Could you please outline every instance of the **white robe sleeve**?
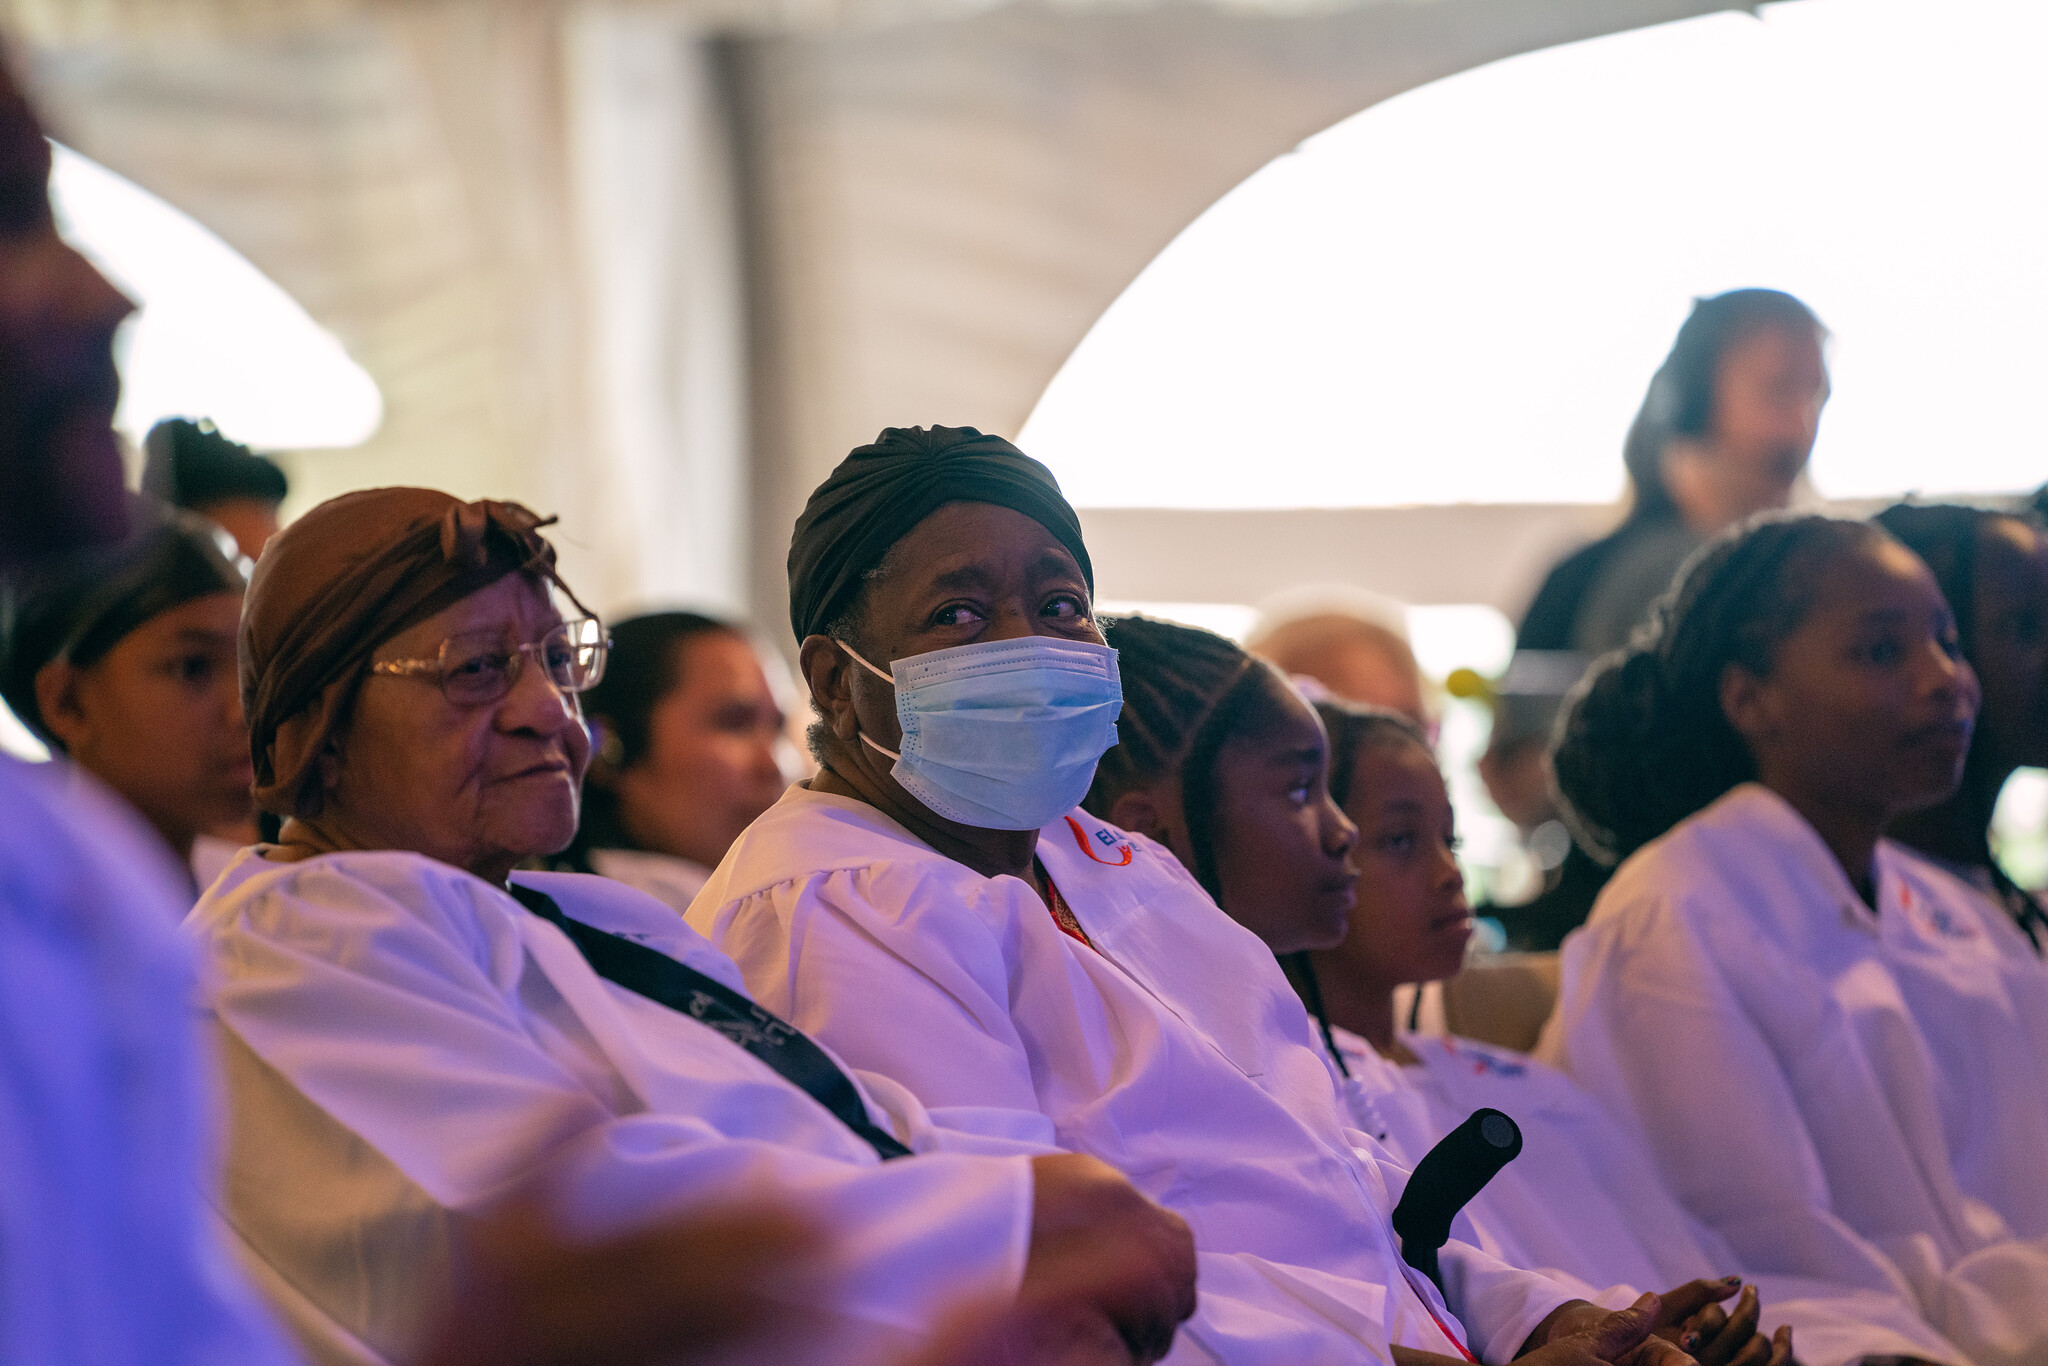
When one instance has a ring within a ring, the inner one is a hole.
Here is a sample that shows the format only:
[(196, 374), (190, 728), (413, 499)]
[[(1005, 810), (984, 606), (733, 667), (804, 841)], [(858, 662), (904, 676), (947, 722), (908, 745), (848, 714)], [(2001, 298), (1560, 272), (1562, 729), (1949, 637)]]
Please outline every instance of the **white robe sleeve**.
[[(1031, 1175), (1025, 1158), (935, 1155), (878, 1164), (863, 1146), (824, 1151), (801, 1129), (780, 1142), (747, 1096), (792, 1091), (723, 1039), (702, 1029), (702, 1071), (673, 1070), (660, 1112), (647, 1111), (618, 1075), (564, 1060), (597, 1055), (571, 1015), (547, 1010), (554, 989), (523, 955), (518, 934), (488, 934), (462, 890), (303, 864), (285, 892), (227, 898), (194, 916), (217, 978), (211, 997), (235, 1086), (235, 1183), (226, 1213), (240, 1235), (344, 1327), (390, 1353), (418, 1328), (422, 1256), (439, 1251), (446, 1212), (484, 1205), (545, 1164), (556, 1202), (574, 1227), (612, 1232), (696, 1205), (760, 1194), (785, 1201), (834, 1239), (834, 1289), (818, 1307), (837, 1325), (837, 1344), (913, 1341), (963, 1298), (1012, 1293), (1021, 1278), (1030, 1229)], [(320, 1201), (303, 1199), (306, 1183), (324, 1184)], [(556, 1029), (555, 1048), (541, 1046), (543, 1029)], [(799, 1121), (811, 1101), (792, 1099)]]

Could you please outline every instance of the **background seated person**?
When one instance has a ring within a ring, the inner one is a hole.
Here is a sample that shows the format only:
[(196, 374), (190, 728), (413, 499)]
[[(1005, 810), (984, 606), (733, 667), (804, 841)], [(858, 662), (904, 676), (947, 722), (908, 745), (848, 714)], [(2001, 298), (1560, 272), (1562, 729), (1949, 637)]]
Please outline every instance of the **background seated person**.
[[(1392, 1000), (1400, 984), (1438, 979), (1461, 961), (1471, 920), (1456, 862), (1454, 819), (1444, 781), (1420, 731), (1393, 713), (1318, 703), (1332, 745), (1331, 791), (1360, 829), (1361, 890), (1348, 934), (1338, 947), (1312, 954), (1311, 971), (1296, 978), (1330, 1031), (1359, 1123), (1412, 1164), (1479, 1107), (1498, 1108), (1517, 1119), (1525, 1139), (1521, 1153), (1466, 1207), (1477, 1243), (1502, 1258), (1573, 1279), (1600, 1303), (1624, 1303), (1638, 1293), (1631, 1287), (1718, 1276), (1743, 1264), (1723, 1239), (1687, 1213), (1668, 1192), (1645, 1143), (1567, 1076), (1535, 1060), (1461, 1038), (1419, 1036), (1397, 1030)], [(1902, 1297), (1763, 1272), (1727, 1311), (1732, 1326), (1760, 1313), (1764, 1332), (1790, 1325), (1804, 1366), (1845, 1366), (1869, 1356), (1904, 1356), (1962, 1366), (1964, 1357), (1929, 1328)], [(1708, 1310), (1704, 1343), (1693, 1352), (1703, 1362), (1745, 1360), (1742, 1335), (1715, 1337), (1717, 1310)]]
[(1909, 1284), (1926, 1319), (1981, 1366), (2048, 1356), (2048, 1194), (2039, 1172), (2048, 1124), (2038, 1045), (2043, 993), (2015, 991), (1974, 889), (1882, 835), (1888, 824), (1957, 790), (1979, 697), (1947, 604), (1922, 562), (1876, 526), (1806, 516), (1762, 521), (1731, 533), (1694, 561), (1647, 636), (1605, 662), (1568, 715), (1554, 762), (1563, 794), (1586, 847), (1627, 859), (1564, 950), (1563, 993), (1540, 1050), (1647, 1137), (1668, 1187), (1752, 1267), (1883, 1289)]
[(158, 422), (146, 436), (142, 489), (165, 502), (190, 511), (227, 530), (242, 555), (254, 560), (279, 528), (279, 510), (288, 493), (288, 480), (276, 463), (221, 434), (210, 421), (173, 418)]
[(784, 716), (753, 646), (733, 625), (691, 612), (663, 612), (632, 618), (611, 627), (613, 646), (604, 676), (582, 699), (595, 743), (576, 840), (552, 862), (557, 869), (610, 876), (662, 900), (681, 915), (736, 836), (778, 799), (787, 782), (777, 754), (784, 743)]
[[(759, 1192), (795, 1207), (834, 1248), (825, 1282), (775, 1288), (804, 1340), (776, 1343), (772, 1360), (875, 1360), (922, 1339), (962, 1299), (1001, 1299), (1049, 1282), (1060, 1287), (1096, 1346), (1140, 1362), (1162, 1355), (1194, 1298), (1186, 1229), (1098, 1163), (944, 1129), (898, 1086), (848, 1076), (830, 1056), (743, 998), (734, 968), (660, 903), (602, 877), (510, 871), (569, 842), (589, 743), (574, 696), (602, 672), (603, 629), (587, 616), (565, 622), (549, 589), (562, 591), (538, 517), (512, 503), (465, 503), (429, 490), (385, 489), (347, 495), (314, 509), (271, 543), (252, 580), (242, 630), (243, 680), (261, 803), (286, 819), (279, 843), (243, 851), (186, 922), (208, 961), (209, 1003), (231, 1100), (225, 1214), (260, 1282), (319, 1358), (390, 1360), (411, 1352), (445, 1267), (450, 1224), (546, 1164), (558, 1216), (583, 1236), (623, 1232), (665, 1216)], [(1075, 1253), (1114, 1247), (1114, 1279), (1072, 1275)]]
[(821, 1036), (855, 1065), (890, 1075), (939, 1113), (1101, 1157), (1190, 1221), (1200, 1256), (1201, 1305), (1181, 1335), (1185, 1359), (1236, 1363), (1439, 1361), (1473, 1350), (1486, 1360), (1684, 1359), (1661, 1339), (1642, 1347), (1656, 1301), (1612, 1322), (1551, 1284), (1456, 1244), (1447, 1250), (1449, 1302), (1401, 1264), (1387, 1219), (1401, 1176), (1354, 1136), (1302, 1008), (1259, 943), (1222, 914), (1166, 850), (1077, 810), (1102, 754), (1117, 740), (1118, 672), (1091, 613), (1091, 568), (1076, 516), (1043, 466), (974, 429), (890, 429), (849, 456), (810, 498), (790, 550), (791, 618), (819, 721), (811, 734), (822, 769), (744, 832), (688, 916), (734, 956), (759, 1000)]
[(1435, 725), (1430, 704), (1431, 691), (1406, 638), (1390, 626), (1349, 612), (1326, 610), (1290, 617), (1260, 627), (1246, 643), (1247, 651), (1270, 661), (1286, 675), (1310, 677), (1340, 699), (1388, 708), (1406, 715), (1425, 728)]
[(130, 504), (131, 533), (122, 541), (39, 566), (16, 584), (13, 612), (0, 642), (0, 687), (10, 708), (55, 753), (89, 772), (133, 806), (188, 866), (201, 833), (249, 821), (252, 769), (237, 682), (236, 636), (245, 581), (222, 532), (200, 519), (137, 497)]
[(1900, 504), (1873, 519), (1920, 556), (1935, 577), (1956, 616), (1958, 641), (1980, 684), (1982, 701), (1959, 788), (1947, 801), (1903, 816), (1891, 826), (1890, 834), (1978, 888), (2004, 911), (2008, 922), (1993, 921), (1994, 935), (2011, 954), (2038, 964), (2048, 949), (2048, 919), (2036, 898), (2013, 883), (1992, 855), (1988, 832), (2000, 792), (2017, 767), (2048, 766), (2048, 531), (2031, 518), (1954, 505), (1919, 506)]

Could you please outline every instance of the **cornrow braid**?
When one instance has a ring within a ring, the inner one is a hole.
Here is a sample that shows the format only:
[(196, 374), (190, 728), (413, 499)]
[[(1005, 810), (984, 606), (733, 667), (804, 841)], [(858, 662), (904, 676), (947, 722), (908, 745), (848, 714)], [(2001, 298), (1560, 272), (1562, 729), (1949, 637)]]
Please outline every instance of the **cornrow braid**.
[(1210, 832), (1217, 806), (1213, 767), (1220, 747), (1244, 726), (1258, 723), (1256, 714), (1278, 680), (1272, 668), (1225, 637), (1203, 629), (1133, 615), (1104, 622), (1105, 640), (1117, 650), (1125, 703), (1118, 721), (1119, 743), (1104, 756), (1083, 807), (1104, 819), (1119, 797), (1132, 790), (1147, 787), (1178, 771), (1181, 801), (1196, 864), (1189, 870), (1211, 895), (1221, 901)]
[(1738, 526), (1702, 547), (1680, 570), (1673, 589), (1654, 607), (1650, 622), (1631, 644), (1598, 660), (1567, 700), (1551, 754), (1563, 813), (1582, 847), (1605, 863), (1617, 862), (1756, 774), (1753, 757), (1720, 708), (1720, 678), (1731, 663), (1766, 676), (1782, 643), (1805, 620), (1821, 570), (1838, 556), (1887, 535), (1869, 524), (1823, 517), (1770, 515)]

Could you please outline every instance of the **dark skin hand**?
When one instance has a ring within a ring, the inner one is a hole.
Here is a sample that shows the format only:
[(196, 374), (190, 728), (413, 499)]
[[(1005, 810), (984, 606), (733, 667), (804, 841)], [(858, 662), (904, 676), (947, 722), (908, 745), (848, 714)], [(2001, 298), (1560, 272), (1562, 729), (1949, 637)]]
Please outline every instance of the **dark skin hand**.
[[(1036, 635), (1101, 644), (1085, 579), (1071, 554), (1039, 522), (1007, 508), (965, 501), (941, 506), (897, 542), (867, 585), (854, 647), (875, 667), (887, 671), (895, 660), (950, 647)], [(891, 775), (893, 761), (859, 738), (896, 751), (902, 743), (892, 686), (857, 663), (829, 636), (815, 634), (802, 641), (800, 665), (827, 732), (821, 772), (809, 783), (813, 790), (866, 802), (886, 814), (938, 852), (988, 877), (1011, 875), (1031, 881), (1037, 831), (988, 830), (943, 819), (903, 789)]]
[[(1736, 1280), (1690, 1282), (1661, 1297), (1647, 1292), (1628, 1309), (1613, 1313), (1581, 1300), (1561, 1305), (1537, 1327), (1514, 1360), (1528, 1366), (1689, 1366), (1696, 1361), (1702, 1366), (1794, 1366), (1790, 1328), (1781, 1328), (1769, 1341), (1755, 1335), (1754, 1292), (1738, 1301), (1737, 1312), (1716, 1322), (1705, 1313), (1736, 1290)], [(1396, 1366), (1449, 1366), (1456, 1358), (1396, 1346), (1393, 1350)]]

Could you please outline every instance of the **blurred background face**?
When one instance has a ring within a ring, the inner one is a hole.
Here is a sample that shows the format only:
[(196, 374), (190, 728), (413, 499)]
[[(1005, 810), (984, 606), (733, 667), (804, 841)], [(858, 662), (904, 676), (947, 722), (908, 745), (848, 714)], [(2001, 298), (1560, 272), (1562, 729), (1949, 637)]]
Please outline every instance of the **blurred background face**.
[(182, 854), (198, 833), (248, 819), (251, 809), (252, 760), (238, 692), (236, 635), (241, 605), (240, 594), (218, 593), (188, 601), (145, 622), (86, 669), (59, 662), (46, 667), (37, 684), (44, 719), (72, 757), (134, 805)]
[(1975, 569), (1974, 664), (1983, 692), (1978, 724), (1991, 758), (2001, 770), (2008, 765), (2048, 766), (2048, 534), (2016, 518), (1995, 518), (1986, 524), (1980, 536)]
[(47, 196), (50, 151), (33, 116), (10, 80), (0, 73), (0, 560), (30, 556), (118, 537), (125, 528), (120, 448), (111, 425), (120, 390), (111, 350), (115, 329), (132, 305), (57, 235)]
[(726, 631), (709, 631), (675, 644), (677, 684), (650, 713), (647, 751), (635, 764), (610, 776), (609, 784), (618, 797), (621, 823), (634, 846), (715, 867), (738, 834), (779, 798), (785, 781), (776, 755), (785, 720), (753, 648), (742, 636)]
[(1818, 332), (1764, 326), (1731, 343), (1717, 366), (1711, 429), (1704, 438), (1676, 438), (1667, 454), (1667, 484), (1690, 522), (1703, 531), (1712, 531), (1763, 511), (1786, 507), (1811, 454), (1830, 385)]
[(1450, 978), (1461, 969), (1473, 922), (1455, 856), (1455, 826), (1447, 790), (1432, 755), (1418, 743), (1402, 738), (1370, 741), (1359, 748), (1345, 811), (1358, 827), (1359, 894), (1349, 934), (1340, 951), (1345, 968), (1380, 988)]
[[(325, 806), (317, 822), (344, 847), (409, 850), (485, 876), (498, 876), (525, 858), (557, 852), (574, 837), (589, 740), (576, 699), (556, 691), (545, 671), (529, 657), (506, 696), (494, 703), (461, 706), (446, 699), (434, 675), (372, 675), (364, 681), (329, 768)], [(432, 659), (448, 636), (478, 631), (498, 631), (507, 644), (538, 642), (562, 618), (543, 585), (515, 572), (379, 646), (375, 660)]]

